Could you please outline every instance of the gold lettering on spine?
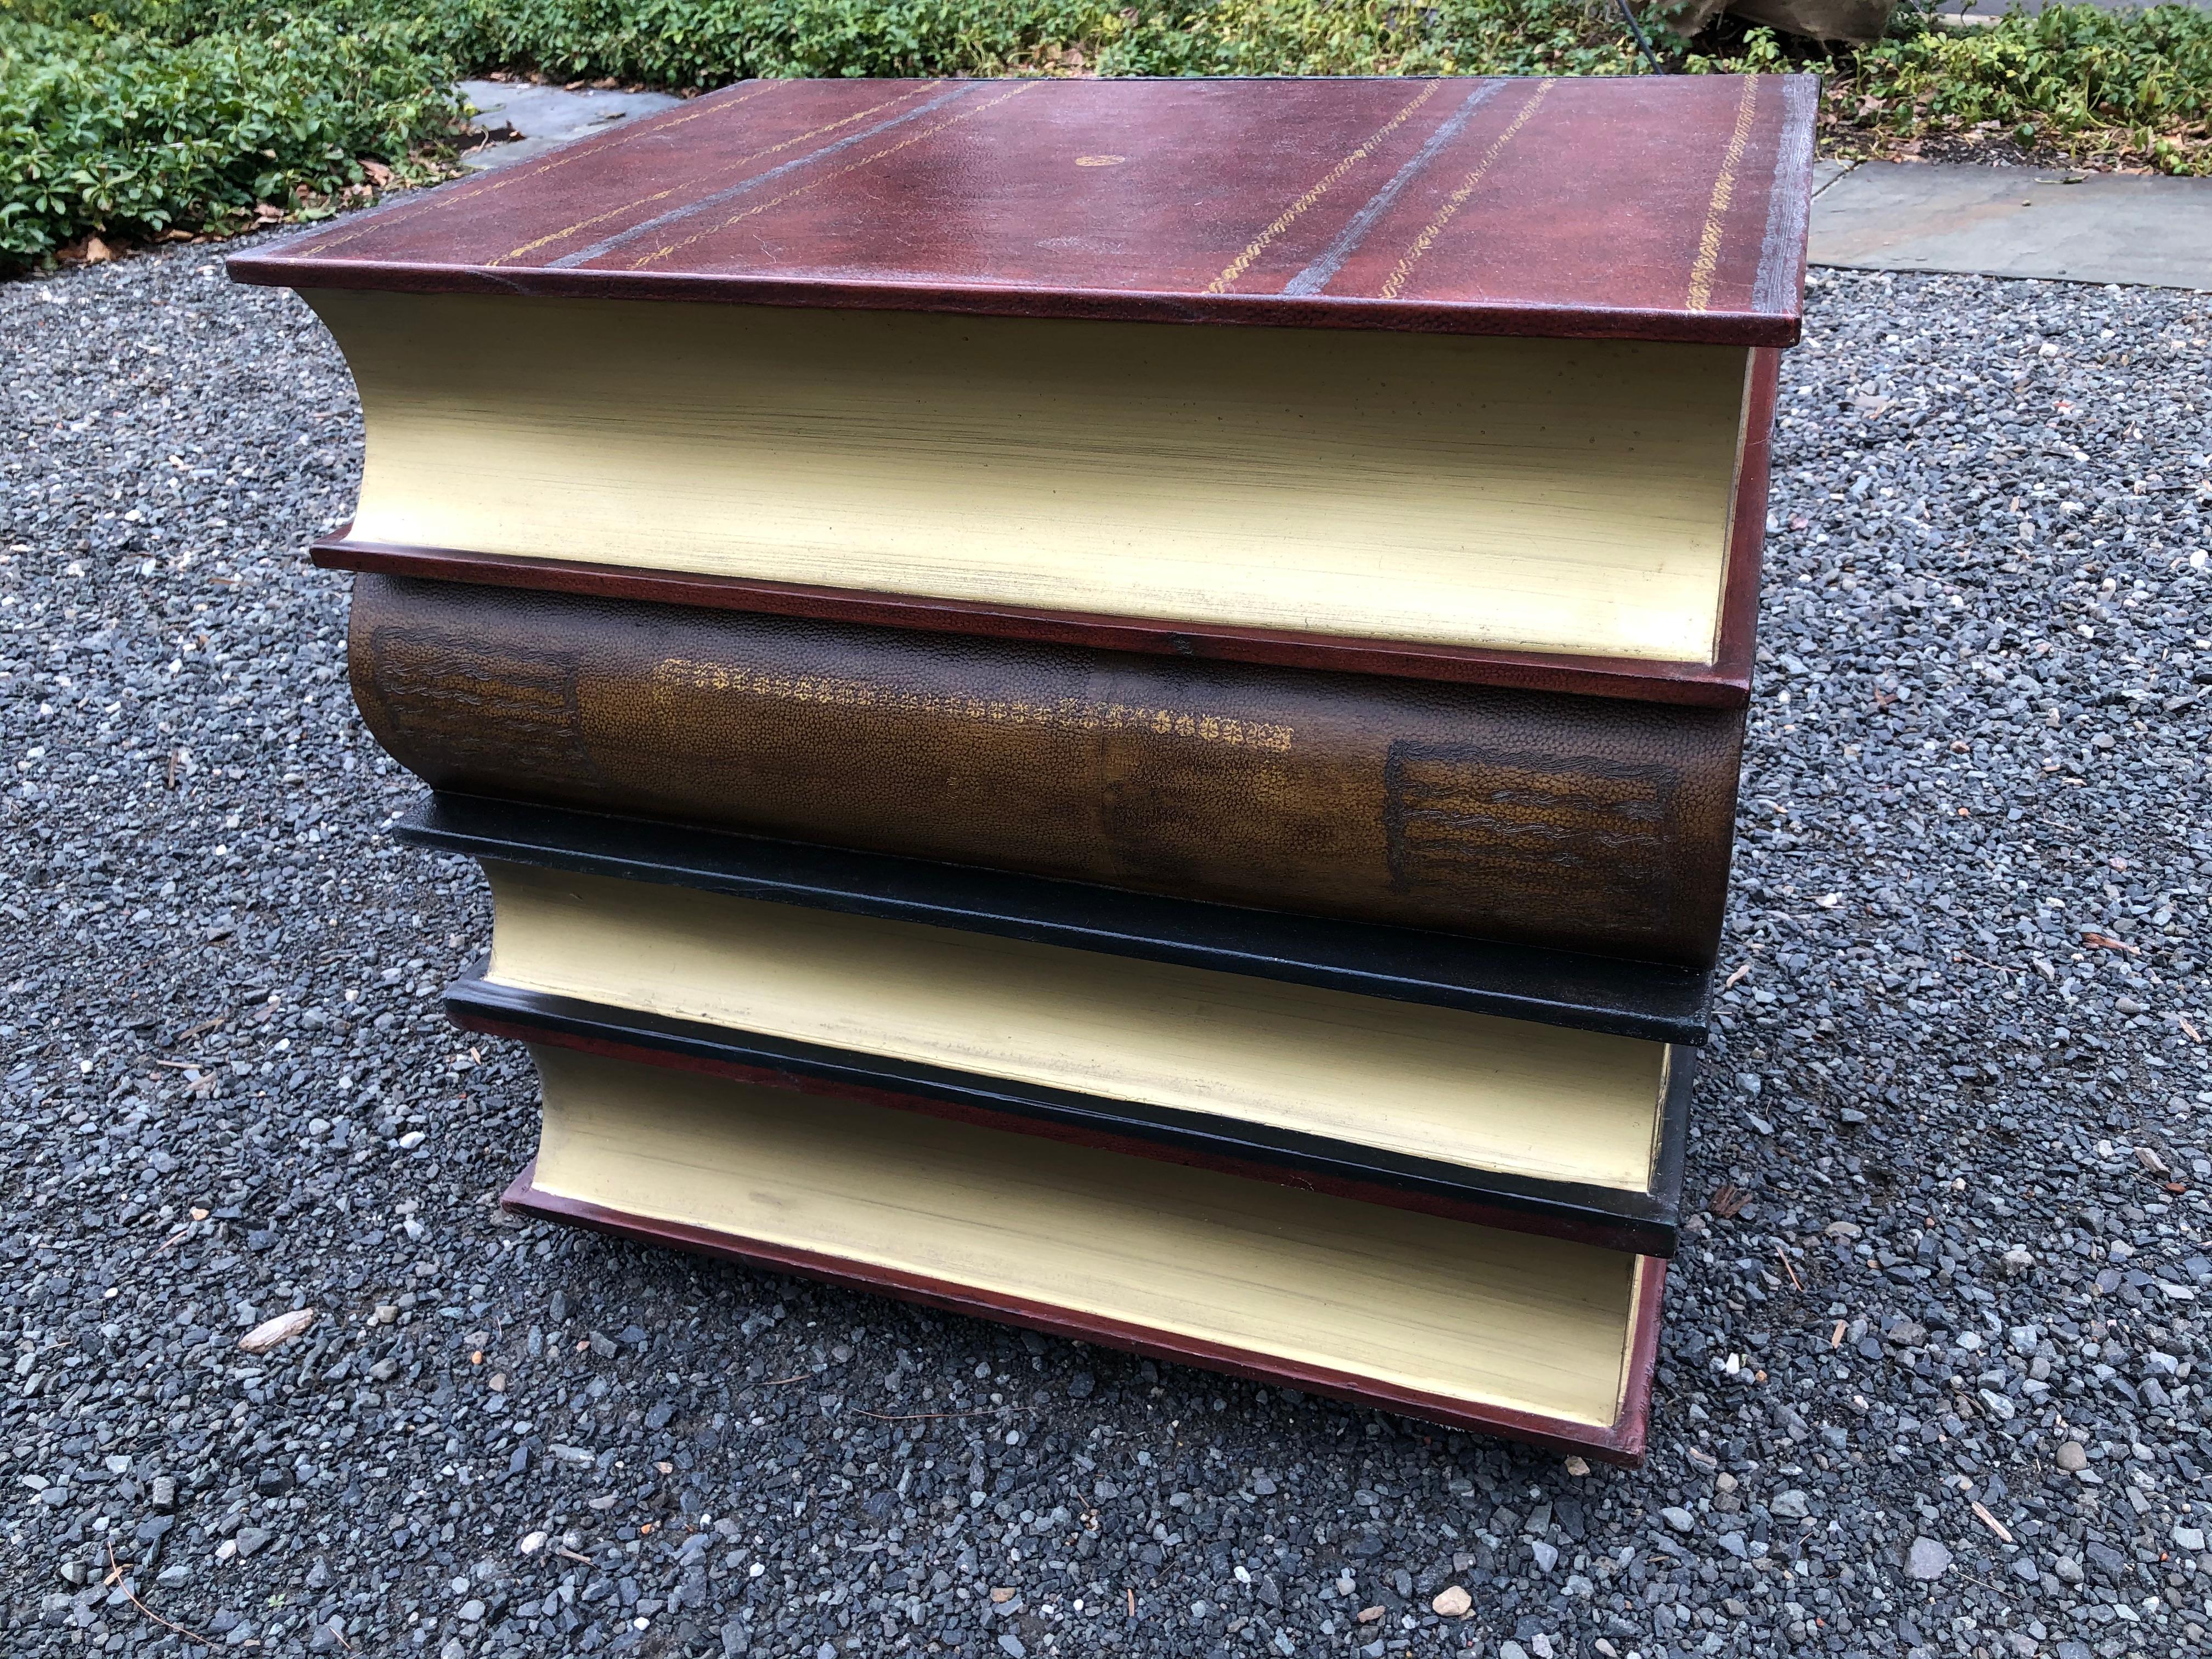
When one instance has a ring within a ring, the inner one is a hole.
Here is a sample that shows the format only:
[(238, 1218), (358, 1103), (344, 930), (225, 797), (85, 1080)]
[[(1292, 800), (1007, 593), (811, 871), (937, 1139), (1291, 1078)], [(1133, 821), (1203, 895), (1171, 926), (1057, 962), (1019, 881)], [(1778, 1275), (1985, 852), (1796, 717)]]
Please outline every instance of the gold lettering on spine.
[(969, 693), (935, 693), (817, 674), (791, 674), (672, 656), (658, 663), (651, 674), (655, 689), (664, 698), (679, 691), (728, 692), (770, 701), (878, 709), (891, 714), (961, 720), (980, 724), (1036, 726), (1068, 732), (1135, 731), (1287, 754), (1293, 745), (1293, 727), (1201, 711), (1161, 708), (1067, 697), (1051, 708), (1019, 701), (990, 700)]

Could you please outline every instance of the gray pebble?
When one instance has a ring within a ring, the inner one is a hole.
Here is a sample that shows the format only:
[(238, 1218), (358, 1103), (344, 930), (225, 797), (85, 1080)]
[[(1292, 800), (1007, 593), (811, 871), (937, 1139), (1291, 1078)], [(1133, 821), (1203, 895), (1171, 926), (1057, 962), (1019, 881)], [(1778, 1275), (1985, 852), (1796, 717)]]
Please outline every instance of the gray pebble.
[(1940, 1577), (1950, 1568), (1954, 1558), (1951, 1551), (1939, 1541), (1923, 1536), (1916, 1538), (1909, 1547), (1905, 1564), (1907, 1575), (1915, 1579), (1930, 1582)]

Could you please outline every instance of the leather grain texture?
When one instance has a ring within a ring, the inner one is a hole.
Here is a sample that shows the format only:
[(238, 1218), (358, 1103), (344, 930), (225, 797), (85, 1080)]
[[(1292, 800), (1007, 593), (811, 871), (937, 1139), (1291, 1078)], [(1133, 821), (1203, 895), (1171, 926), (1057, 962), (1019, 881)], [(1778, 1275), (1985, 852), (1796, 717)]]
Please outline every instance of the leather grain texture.
[(239, 280), (292, 286), (710, 300), (1037, 316), (1792, 344), (1798, 334), (1817, 78), (1682, 76), (1547, 79), (1410, 78), (775, 82), (743, 83), (491, 177), (456, 184), (229, 260)]
[(402, 764), (440, 790), (520, 799), (1198, 898), (1702, 967), (1714, 959), (1724, 897), (1743, 726), (1741, 712), (1172, 659), (363, 574), (356, 577), (349, 658), (356, 696), (373, 732)]

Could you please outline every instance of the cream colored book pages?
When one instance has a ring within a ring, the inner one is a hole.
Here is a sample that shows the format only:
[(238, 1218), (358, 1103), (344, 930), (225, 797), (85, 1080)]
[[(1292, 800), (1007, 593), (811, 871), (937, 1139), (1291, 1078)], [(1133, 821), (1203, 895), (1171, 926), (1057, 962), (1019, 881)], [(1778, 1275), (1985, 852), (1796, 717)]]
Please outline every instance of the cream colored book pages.
[(1529, 1237), (835, 1098), (763, 1089), (539, 1047), (545, 1123), (533, 1182), (543, 1190), (616, 1210), (1044, 1304), (1440, 1395), (1602, 1426), (1617, 1418), (1632, 1333), (1634, 1256)]
[(1724, 346), (959, 317), (870, 311), (312, 290), (306, 295), (344, 349), (365, 404), (368, 461), (352, 536), (363, 541), (614, 564), (1060, 610), (1425, 642), (1699, 662), (1713, 658), (1747, 377), (1747, 353)]
[(1666, 1063), (1663, 1044), (919, 925), (488, 861), (496, 907), (489, 978), (503, 985), (1088, 1094), (1213, 1114), (1481, 1170), (1639, 1191), (1648, 1188)]

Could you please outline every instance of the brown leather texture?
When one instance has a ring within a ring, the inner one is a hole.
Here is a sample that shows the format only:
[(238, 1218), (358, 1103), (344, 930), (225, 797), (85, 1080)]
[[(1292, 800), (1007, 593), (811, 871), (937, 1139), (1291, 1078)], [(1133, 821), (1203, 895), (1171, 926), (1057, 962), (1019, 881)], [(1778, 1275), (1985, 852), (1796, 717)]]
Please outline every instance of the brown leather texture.
[(754, 82), (738, 85), (491, 176), (459, 182), (229, 260), (237, 280), (289, 286), (694, 299), (1035, 316), (1626, 337), (1788, 346), (1798, 337), (1818, 79), (1789, 76)]
[(438, 789), (545, 802), (1272, 909), (1357, 919), (1704, 968), (1714, 960), (1724, 899), (1743, 730), (1742, 712), (1133, 654), (362, 574), (356, 579), (349, 656), (355, 695), (372, 732), (401, 763)]

